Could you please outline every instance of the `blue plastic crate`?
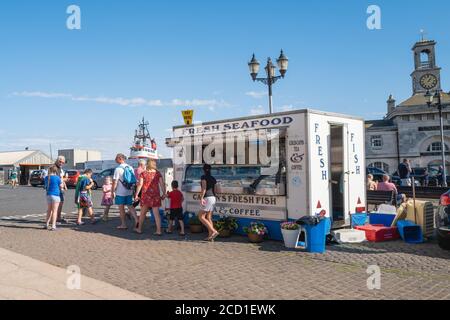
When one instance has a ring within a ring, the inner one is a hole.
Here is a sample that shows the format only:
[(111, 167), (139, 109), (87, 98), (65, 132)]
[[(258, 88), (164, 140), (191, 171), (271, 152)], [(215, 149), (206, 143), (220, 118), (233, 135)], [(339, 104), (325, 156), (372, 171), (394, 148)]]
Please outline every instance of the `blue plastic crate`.
[(401, 237), (405, 242), (410, 243), (423, 243), (423, 234), (420, 226), (408, 220), (402, 220), (397, 222), (397, 225), (399, 233)]
[(368, 221), (368, 214), (366, 213), (355, 213), (351, 214), (351, 224), (352, 228), (356, 227), (357, 226), (364, 226)]
[(369, 217), (370, 224), (375, 225), (382, 225), (390, 228), (396, 216), (395, 214), (372, 213), (371, 213), (370, 212)]

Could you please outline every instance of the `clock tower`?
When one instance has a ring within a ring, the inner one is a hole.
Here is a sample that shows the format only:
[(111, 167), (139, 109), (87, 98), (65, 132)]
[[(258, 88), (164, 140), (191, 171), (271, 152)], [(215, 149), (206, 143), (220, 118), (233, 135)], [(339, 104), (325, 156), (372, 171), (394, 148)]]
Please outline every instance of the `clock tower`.
[(440, 68), (436, 66), (436, 61), (435, 50), (436, 42), (432, 40), (423, 40), (416, 43), (412, 49), (414, 53), (415, 71), (411, 75), (413, 83), (413, 94), (422, 94), (428, 91), (433, 92), (437, 90), (441, 90)]

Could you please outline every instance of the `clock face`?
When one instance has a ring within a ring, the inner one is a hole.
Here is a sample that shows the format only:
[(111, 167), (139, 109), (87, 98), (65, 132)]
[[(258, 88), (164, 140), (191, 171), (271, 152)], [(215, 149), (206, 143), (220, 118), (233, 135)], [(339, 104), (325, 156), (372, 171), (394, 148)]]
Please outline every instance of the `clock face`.
[(420, 80), (420, 84), (423, 88), (428, 90), (432, 89), (437, 86), (438, 82), (438, 79), (432, 74), (427, 74), (423, 76), (422, 76)]

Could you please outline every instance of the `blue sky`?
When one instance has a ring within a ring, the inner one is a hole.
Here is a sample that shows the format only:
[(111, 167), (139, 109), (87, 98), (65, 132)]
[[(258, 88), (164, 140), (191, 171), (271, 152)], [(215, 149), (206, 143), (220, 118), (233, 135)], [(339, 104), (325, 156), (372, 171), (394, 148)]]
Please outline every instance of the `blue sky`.
[[(247, 63), (254, 51), (261, 64), (270, 56), (275, 59), (282, 47), (291, 61), (287, 77), (274, 86), (274, 110), (279, 111), (308, 107), (323, 110), (358, 115), (368, 119), (381, 118), (385, 112), (387, 96), (392, 93), (399, 102), (412, 94), (410, 74), (413, 70), (412, 45), (420, 38), (419, 29), (425, 29), (428, 37), (437, 40), (437, 62), (442, 69), (442, 82), (444, 90), (450, 90), (450, 79), (446, 73), (450, 69), (449, 2), (444, 0), (417, 1), (413, 0), (378, 1), (348, 0), (311, 1), (225, 0), (179, 0), (159, 1), (137, 0), (5, 0), (0, 2), (0, 105), (3, 115), (0, 127), (0, 150), (41, 149), (47, 153), (51, 142), (54, 150), (75, 147), (101, 150), (107, 159), (117, 152), (127, 152), (136, 124), (143, 115), (150, 121), (152, 134), (162, 146), (172, 126), (182, 123), (181, 110), (191, 107), (195, 110), (195, 120), (203, 121), (244, 116), (267, 111), (266, 86), (250, 80)], [(82, 30), (66, 29), (67, 7), (73, 3), (81, 7)], [(375, 4), (381, 8), (382, 30), (370, 30), (366, 28), (367, 6)], [(160, 148), (164, 155), (169, 155), (167, 148)]]

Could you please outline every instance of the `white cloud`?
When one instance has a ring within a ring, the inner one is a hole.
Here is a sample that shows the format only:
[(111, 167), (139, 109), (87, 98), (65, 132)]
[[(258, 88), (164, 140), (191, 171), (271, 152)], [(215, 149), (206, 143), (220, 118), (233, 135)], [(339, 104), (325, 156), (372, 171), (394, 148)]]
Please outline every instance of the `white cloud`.
[(256, 91), (245, 92), (246, 95), (256, 99), (260, 99), (266, 96), (267, 96), (267, 92), (263, 91), (255, 92)]
[(213, 110), (212, 108), (223, 107), (229, 107), (230, 105), (225, 100), (209, 99), (194, 99), (190, 100), (186, 99), (173, 99), (169, 102), (165, 102), (159, 99), (154, 99), (150, 100), (140, 97), (133, 98), (113, 97), (100, 96), (100, 97), (79, 96), (63, 93), (52, 93), (36, 91), (34, 92), (25, 92), (14, 92), (12, 96), (29, 97), (34, 97), (52, 99), (58, 98), (61, 99), (68, 99), (79, 102), (92, 102), (102, 104), (118, 105), (128, 107), (137, 107), (141, 106), (158, 107), (166, 106), (171, 107), (207, 107)]
[(263, 106), (260, 105), (256, 107), (250, 109), (250, 115), (254, 115), (253, 116), (257, 115), (261, 115), (266, 113), (267, 112)]
[(298, 109), (292, 105), (284, 105), (278, 109), (282, 112), (293, 111), (291, 110)]

